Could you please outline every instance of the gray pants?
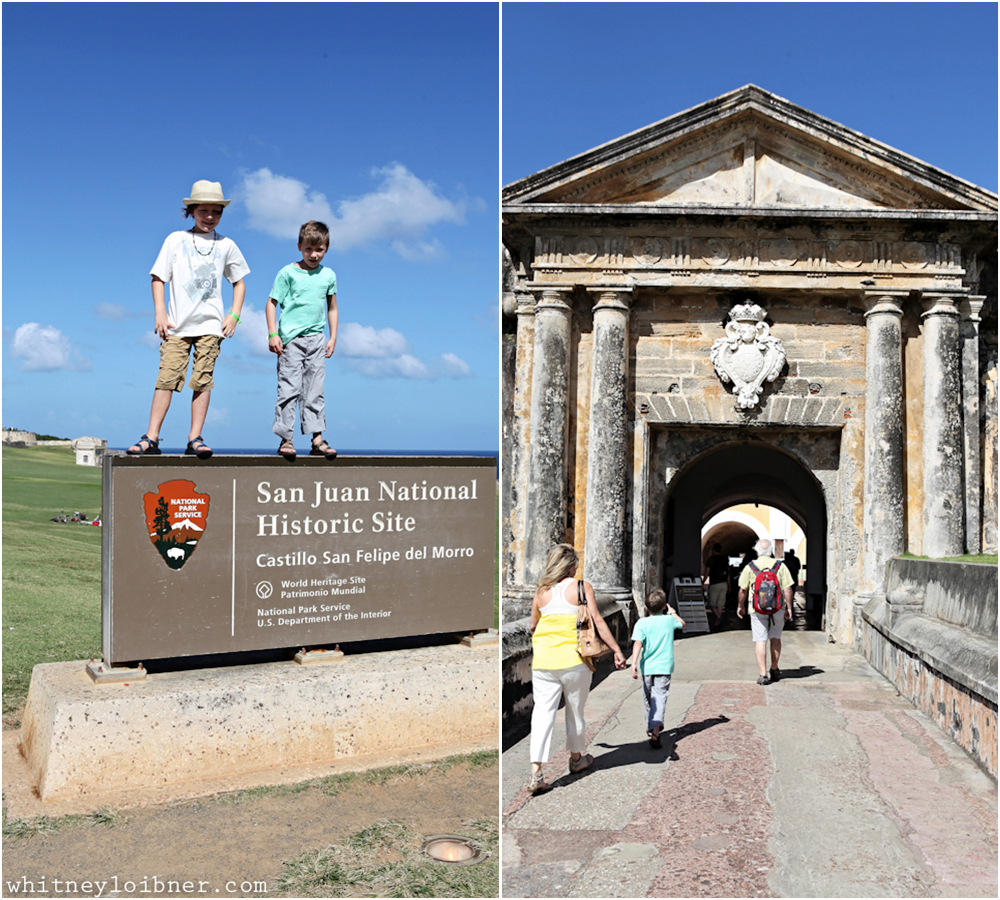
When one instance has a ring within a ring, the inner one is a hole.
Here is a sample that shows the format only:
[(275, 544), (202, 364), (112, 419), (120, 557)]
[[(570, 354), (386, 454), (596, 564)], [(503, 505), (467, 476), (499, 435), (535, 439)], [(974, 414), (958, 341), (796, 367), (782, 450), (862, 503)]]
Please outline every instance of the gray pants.
[(277, 357), (277, 398), (274, 423), (271, 431), (284, 440), (291, 440), (294, 429), (296, 403), (298, 404), (302, 434), (310, 434), (324, 431), (326, 427), (324, 411), (325, 335), (321, 334), (296, 337), (283, 347), (283, 353)]
[(647, 731), (651, 731), (658, 726), (662, 729), (664, 721), (665, 710), (672, 676), (668, 674), (662, 674), (646, 675), (642, 675), (644, 701), (647, 720)]

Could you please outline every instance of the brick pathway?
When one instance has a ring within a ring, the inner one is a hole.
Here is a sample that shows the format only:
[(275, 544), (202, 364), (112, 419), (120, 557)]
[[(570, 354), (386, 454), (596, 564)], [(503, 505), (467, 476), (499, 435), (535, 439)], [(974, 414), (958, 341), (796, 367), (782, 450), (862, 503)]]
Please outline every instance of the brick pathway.
[[(652, 750), (645, 738), (642, 697), (627, 671), (610, 676), (593, 691), (586, 710), (595, 768), (581, 776), (568, 775), (566, 750), (558, 752), (545, 768), (556, 789), (537, 798), (527, 795), (528, 739), (503, 753), (503, 893), (505, 897), (725, 897), (908, 896), (996, 897), (997, 893), (997, 787), (951, 739), (901, 697), (865, 660), (814, 632), (786, 633), (781, 663), (784, 676), (777, 684), (759, 687), (749, 632), (735, 631), (678, 641), (663, 750)], [(554, 747), (564, 743), (560, 713)]]

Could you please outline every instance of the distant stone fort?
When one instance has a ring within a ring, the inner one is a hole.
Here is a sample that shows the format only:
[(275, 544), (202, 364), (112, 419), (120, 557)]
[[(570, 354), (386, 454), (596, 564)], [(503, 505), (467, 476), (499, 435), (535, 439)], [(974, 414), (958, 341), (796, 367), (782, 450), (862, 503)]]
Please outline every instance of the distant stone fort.
[(25, 448), (40, 447), (68, 447), (75, 451), (77, 464), (82, 465), (101, 466), (104, 455), (107, 449), (107, 440), (98, 438), (86, 436), (70, 440), (38, 440), (35, 433), (20, 430), (3, 428), (2, 433), (2, 445)]

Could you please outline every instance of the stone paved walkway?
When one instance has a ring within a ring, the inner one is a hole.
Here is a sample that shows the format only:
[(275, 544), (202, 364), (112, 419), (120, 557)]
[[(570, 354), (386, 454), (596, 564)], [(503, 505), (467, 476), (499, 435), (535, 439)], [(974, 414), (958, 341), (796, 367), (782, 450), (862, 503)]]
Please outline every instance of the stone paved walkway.
[[(652, 750), (646, 740), (642, 696), (628, 671), (612, 674), (593, 691), (587, 706), (588, 733), (596, 763), (588, 774), (569, 776), (565, 749), (554, 756), (544, 769), (555, 790), (532, 798), (525, 788), (529, 766), (527, 737), (502, 755), (503, 897), (997, 897), (997, 787), (953, 741), (907, 702), (864, 659), (815, 632), (786, 633), (781, 664), (784, 676), (777, 684), (759, 687), (749, 631), (731, 631), (679, 640), (662, 750)], [(562, 713), (553, 747), (564, 746)]]

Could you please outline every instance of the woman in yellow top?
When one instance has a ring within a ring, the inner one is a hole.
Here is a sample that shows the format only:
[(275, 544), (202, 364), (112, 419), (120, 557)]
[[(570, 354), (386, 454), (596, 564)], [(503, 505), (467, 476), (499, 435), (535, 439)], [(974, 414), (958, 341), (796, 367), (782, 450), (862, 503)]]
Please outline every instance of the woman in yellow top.
[[(550, 790), (552, 786), (543, 780), (542, 767), (549, 757), (552, 735), (560, 700), (565, 697), (567, 746), (571, 754), (569, 769), (573, 774), (585, 771), (593, 764), (593, 756), (582, 753), (586, 746), (586, 727), (584, 709), (593, 673), (577, 652), (578, 581), (575, 577), (578, 561), (574, 548), (568, 544), (560, 544), (550, 548), (545, 569), (534, 595), (530, 620), (533, 651), (532, 669), (533, 707), (531, 725), (530, 752), (532, 772), (529, 788), (535, 795)], [(587, 607), (601, 637), (614, 652), (615, 668), (625, 668), (626, 660), (597, 607), (592, 585), (584, 581), (583, 586)]]

